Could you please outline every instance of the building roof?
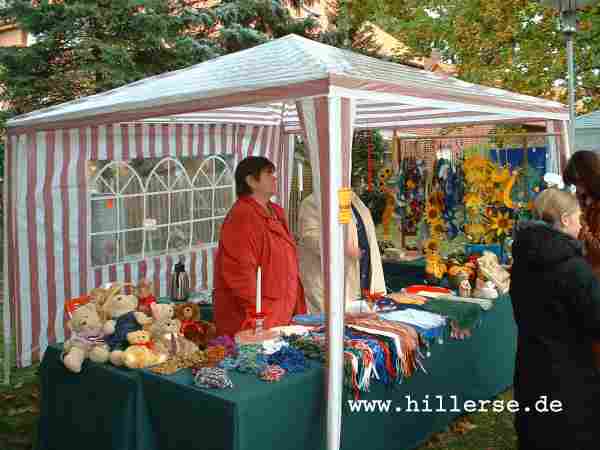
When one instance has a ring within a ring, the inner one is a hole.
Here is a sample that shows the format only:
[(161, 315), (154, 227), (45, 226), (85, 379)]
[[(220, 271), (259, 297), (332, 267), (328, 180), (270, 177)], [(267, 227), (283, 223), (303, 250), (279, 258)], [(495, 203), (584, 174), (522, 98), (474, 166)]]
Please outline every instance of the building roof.
[[(9, 128), (51, 129), (130, 121), (190, 113), (203, 114), (209, 122), (218, 116), (231, 122), (248, 123), (247, 113), (266, 120), (281, 121), (291, 132), (299, 128), (294, 100), (318, 95), (344, 96), (357, 99), (358, 109), (357, 126), (369, 128), (394, 127), (443, 126), (449, 123), (486, 123), (531, 120), (568, 120), (567, 108), (559, 103), (465, 82), (458, 79), (370, 57), (333, 47), (294, 35), (290, 35), (253, 48), (227, 55), (180, 70), (144, 79), (113, 90), (19, 116), (8, 121)], [(190, 116), (184, 117), (171, 120), (191, 120)]]

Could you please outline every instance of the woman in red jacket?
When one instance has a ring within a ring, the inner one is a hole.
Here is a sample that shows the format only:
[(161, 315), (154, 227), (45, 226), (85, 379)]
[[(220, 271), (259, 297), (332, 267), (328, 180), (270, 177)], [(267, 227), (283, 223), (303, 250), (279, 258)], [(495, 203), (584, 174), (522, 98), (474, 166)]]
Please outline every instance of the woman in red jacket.
[(229, 212), (221, 227), (219, 245), (215, 260), (214, 283), (214, 297), (215, 319), (218, 335), (234, 335), (239, 331), (250, 327), (252, 315), (256, 309), (256, 275), (259, 265), (262, 273), (261, 294), (261, 311), (266, 314), (265, 328), (288, 325), (295, 314), (306, 313), (303, 288), (300, 281), (296, 245), (290, 231), (282, 208), (269, 200), (276, 191), (275, 165), (266, 158), (252, 156), (244, 159), (237, 166), (235, 173), (237, 200)]

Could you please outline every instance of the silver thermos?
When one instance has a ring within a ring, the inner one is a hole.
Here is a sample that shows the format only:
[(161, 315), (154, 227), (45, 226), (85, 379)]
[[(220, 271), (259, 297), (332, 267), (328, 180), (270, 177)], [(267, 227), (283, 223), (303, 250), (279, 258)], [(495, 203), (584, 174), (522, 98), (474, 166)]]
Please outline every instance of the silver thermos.
[(181, 256), (179, 262), (175, 264), (174, 270), (171, 275), (170, 292), (170, 296), (173, 301), (184, 301), (188, 299), (190, 288), (190, 284), (189, 275), (185, 272), (184, 258), (185, 257)]

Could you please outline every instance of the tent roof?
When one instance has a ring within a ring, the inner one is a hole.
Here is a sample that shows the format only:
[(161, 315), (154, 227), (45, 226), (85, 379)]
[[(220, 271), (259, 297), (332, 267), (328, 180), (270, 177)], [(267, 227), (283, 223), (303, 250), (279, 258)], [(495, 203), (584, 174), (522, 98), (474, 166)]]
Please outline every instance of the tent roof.
[(600, 110), (575, 118), (576, 130), (595, 129), (600, 129)]
[(567, 108), (559, 103), (468, 83), (454, 78), (385, 61), (329, 46), (293, 34), (253, 48), (227, 55), (184, 69), (144, 79), (110, 91), (16, 117), (8, 122), (8, 127), (47, 129), (129, 121), (194, 112), (196, 116), (182, 116), (173, 120), (221, 121), (248, 123), (258, 119), (279, 123), (282, 119), (288, 131), (297, 131), (299, 127), (293, 99), (320, 95), (341, 95), (359, 99), (357, 127), (408, 127), (455, 123), (499, 122), (524, 120), (568, 119)]

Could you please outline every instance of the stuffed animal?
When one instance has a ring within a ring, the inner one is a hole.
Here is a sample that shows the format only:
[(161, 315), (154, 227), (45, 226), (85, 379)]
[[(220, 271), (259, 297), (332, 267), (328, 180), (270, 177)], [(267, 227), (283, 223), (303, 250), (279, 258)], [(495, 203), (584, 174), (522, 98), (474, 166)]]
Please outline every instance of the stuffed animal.
[(196, 344), (200, 348), (206, 348), (208, 342), (216, 336), (216, 329), (215, 325), (209, 322), (201, 320), (201, 315), (199, 305), (192, 303), (186, 303), (175, 306), (175, 318), (181, 322), (181, 329), (180, 331), (183, 336)]
[(157, 322), (162, 320), (169, 319), (173, 318), (175, 314), (175, 308), (173, 304), (167, 303), (162, 303), (160, 304), (156, 303), (151, 305), (150, 310), (151, 308), (151, 316), (154, 322)]
[(95, 303), (88, 303), (81, 306), (74, 311), (68, 325), (72, 332), (71, 337), (64, 343), (63, 358), (63, 362), (66, 368), (73, 372), (78, 373), (81, 371), (83, 361), (88, 357), (93, 361), (99, 363), (105, 363), (109, 358), (109, 350), (104, 340), (103, 323), (97, 311)]
[(107, 336), (106, 341), (111, 352), (110, 357), (110, 361), (118, 365), (122, 357), (120, 352), (126, 348), (127, 344), (127, 334), (131, 332), (141, 330), (143, 326), (152, 322), (150, 318), (143, 313), (136, 311), (138, 300), (134, 295), (122, 295), (120, 294), (108, 299), (103, 308), (105, 313), (111, 319), (106, 322), (104, 326), (104, 331)]
[(152, 315), (151, 306), (157, 303), (156, 298), (154, 294), (152, 282), (146, 279), (142, 279), (139, 283), (135, 288), (135, 293), (138, 298), (138, 311), (142, 312), (148, 315)]
[(150, 328), (151, 336), (156, 351), (164, 355), (170, 356), (181, 355), (188, 355), (198, 351), (198, 346), (194, 343), (186, 338), (180, 333), (181, 325), (180, 321), (176, 319), (167, 318), (154, 322)]
[(123, 364), (130, 369), (143, 368), (163, 363), (167, 359), (166, 355), (154, 351), (153, 344), (151, 340), (151, 335), (148, 331), (142, 330), (127, 333), (127, 339), (129, 346), (126, 350), (119, 355), (119, 359), (114, 361), (119, 365)]

